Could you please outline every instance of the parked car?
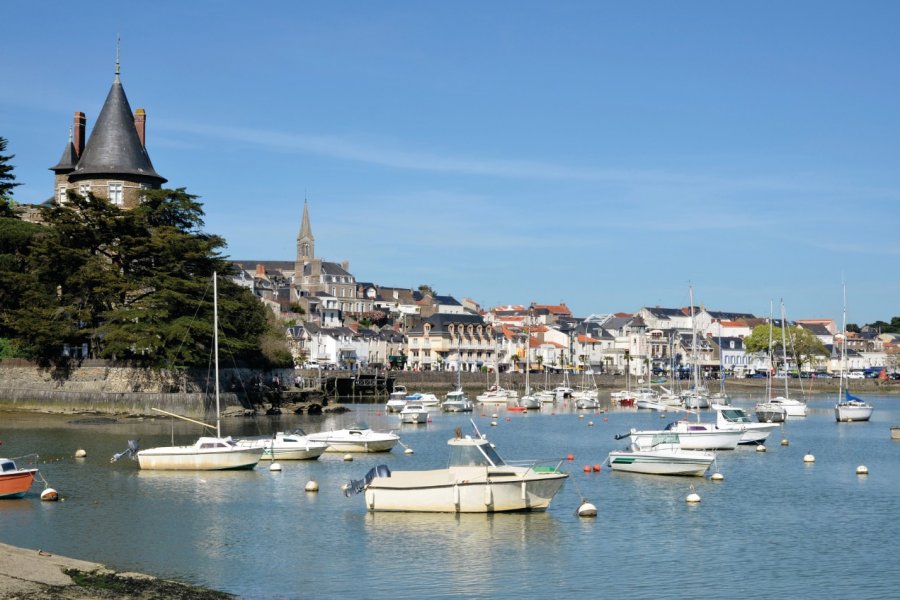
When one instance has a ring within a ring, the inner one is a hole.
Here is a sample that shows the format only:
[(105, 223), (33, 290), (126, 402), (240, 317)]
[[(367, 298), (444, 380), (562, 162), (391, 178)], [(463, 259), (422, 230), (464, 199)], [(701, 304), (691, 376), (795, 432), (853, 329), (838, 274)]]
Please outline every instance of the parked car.
[(864, 373), (861, 371), (851, 371), (845, 375), (849, 379), (864, 379), (865, 377)]

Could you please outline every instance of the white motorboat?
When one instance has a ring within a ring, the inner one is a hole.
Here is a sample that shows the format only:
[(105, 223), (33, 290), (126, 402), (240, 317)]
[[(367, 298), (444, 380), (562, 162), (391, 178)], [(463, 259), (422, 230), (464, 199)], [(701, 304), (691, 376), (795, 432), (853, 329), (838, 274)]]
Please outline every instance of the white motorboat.
[(737, 430), (743, 432), (738, 444), (763, 444), (773, 430), (778, 428), (777, 424), (773, 423), (753, 422), (748, 414), (742, 409), (727, 405), (713, 405), (717, 415), (716, 427), (721, 430)]
[(386, 412), (400, 412), (407, 403), (407, 397), (408, 393), (406, 387), (402, 385), (395, 385), (392, 392), (390, 394), (385, 407)]
[(646, 409), (660, 411), (667, 411), (669, 407), (661, 401), (658, 393), (650, 388), (639, 388), (636, 392), (635, 406), (639, 409)]
[(440, 406), (440, 402), (436, 395), (431, 393), (414, 393), (406, 397), (406, 401), (418, 403), (430, 410), (437, 410)]
[(512, 400), (518, 397), (518, 393), (514, 390), (504, 388), (498, 385), (495, 385), (485, 390), (485, 392), (476, 396), (476, 401), (485, 404), (507, 404), (509, 400)]
[(600, 407), (600, 402), (596, 390), (580, 390), (575, 392), (573, 398), (576, 408), (581, 409), (595, 409)]
[(540, 396), (529, 394), (521, 396), (518, 400), (518, 406), (529, 410), (533, 410), (540, 409), (542, 402)]
[(891, 432), (891, 439), (894, 440), (900, 440), (900, 426), (892, 426), (890, 430)]
[(631, 430), (630, 434), (633, 444), (640, 449), (648, 448), (654, 443), (655, 437), (663, 433), (678, 433), (680, 447), (687, 450), (735, 450), (742, 436), (742, 431), (725, 431), (716, 429), (714, 425), (702, 422), (691, 422), (684, 420), (671, 422), (664, 430)]
[(458, 513), (485, 513), (519, 511), (545, 511), (569, 475), (559, 470), (562, 460), (543, 466), (536, 462), (508, 464), (497, 453), (492, 444), (482, 437), (463, 436), (457, 428), (457, 437), (449, 440), (450, 456), (448, 468), (422, 471), (391, 471), (384, 465), (372, 469), (363, 480), (353, 481), (345, 487), (345, 495), (364, 492), (366, 507), (371, 511), (439, 512)]
[(473, 409), (473, 404), (461, 389), (457, 389), (447, 393), (445, 399), (441, 404), (441, 410), (445, 412), (471, 412)]
[(710, 407), (710, 403), (708, 394), (705, 388), (698, 388), (684, 391), (681, 395), (681, 401), (683, 406), (688, 409), (705, 409)]
[[(193, 445), (160, 447), (137, 451), (136, 456), (140, 469), (155, 470), (228, 470), (253, 469), (259, 461), (264, 451), (260, 448), (249, 448), (238, 446), (231, 437), (221, 437), (218, 355), (218, 334), (217, 283), (216, 274), (213, 272), (213, 333), (215, 384), (215, 396), (216, 416), (215, 437), (200, 437)], [(196, 423), (208, 428), (213, 429), (210, 425), (157, 409), (153, 409), (168, 415)]]
[(263, 449), (262, 460), (316, 460), (326, 451), (328, 444), (311, 440), (301, 428), (288, 433), (279, 432), (267, 437), (263, 436), (252, 438), (243, 438), (235, 440), (238, 446), (249, 448), (259, 448)]
[(348, 428), (310, 434), (309, 438), (314, 441), (324, 442), (328, 444), (327, 452), (388, 452), (399, 442), (399, 436), (393, 433), (375, 432), (365, 423), (357, 423)]
[(786, 417), (803, 417), (807, 416), (807, 405), (803, 402), (792, 398), (781, 396), (776, 396), (768, 401), (769, 404), (774, 405), (779, 405), (783, 408)]
[(408, 402), (404, 408), (400, 412), (400, 419), (402, 423), (411, 424), (425, 424), (428, 420), (429, 411), (422, 404), (415, 402)]
[[(714, 452), (687, 450), (681, 447), (679, 433), (668, 432), (657, 432), (647, 443), (638, 445), (632, 432), (631, 439), (631, 448), (624, 450), (610, 452), (607, 459), (607, 465), (615, 471), (646, 474), (663, 475), (703, 476), (716, 457)], [(619, 439), (626, 436), (615, 436)]]

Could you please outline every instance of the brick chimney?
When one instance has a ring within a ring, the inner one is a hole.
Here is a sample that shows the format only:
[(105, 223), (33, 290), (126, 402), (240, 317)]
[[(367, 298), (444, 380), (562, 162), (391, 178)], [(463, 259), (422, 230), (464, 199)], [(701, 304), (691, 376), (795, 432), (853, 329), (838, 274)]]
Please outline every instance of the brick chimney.
[(264, 265), (262, 264), (257, 264), (256, 267), (255, 276), (259, 278), (266, 278), (266, 270)]
[(86, 118), (84, 112), (74, 112), (73, 139), (73, 144), (76, 155), (80, 157), (85, 145), (85, 138)]
[(145, 138), (146, 116), (144, 108), (138, 108), (135, 112), (134, 121), (137, 132), (142, 146), (146, 147)]

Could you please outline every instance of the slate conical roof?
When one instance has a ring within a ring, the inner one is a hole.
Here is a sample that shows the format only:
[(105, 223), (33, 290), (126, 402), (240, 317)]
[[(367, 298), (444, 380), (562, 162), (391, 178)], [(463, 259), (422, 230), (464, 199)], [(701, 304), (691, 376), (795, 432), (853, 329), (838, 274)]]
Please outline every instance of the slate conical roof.
[(70, 173), (74, 170), (78, 161), (78, 157), (75, 151), (73, 142), (70, 139), (57, 165), (50, 167), (50, 170), (54, 171), (58, 174)]
[(134, 124), (134, 117), (118, 75), (115, 79), (71, 178), (84, 179), (96, 176), (140, 176), (160, 184), (168, 181), (155, 172), (146, 150), (140, 140)]

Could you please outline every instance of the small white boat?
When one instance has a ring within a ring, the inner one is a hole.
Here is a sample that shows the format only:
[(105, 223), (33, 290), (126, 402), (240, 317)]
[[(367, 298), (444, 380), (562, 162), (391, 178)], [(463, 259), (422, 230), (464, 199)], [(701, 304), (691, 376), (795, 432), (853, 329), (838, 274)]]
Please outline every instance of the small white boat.
[(399, 436), (393, 433), (374, 432), (366, 423), (357, 423), (345, 429), (310, 434), (309, 438), (314, 441), (324, 442), (328, 444), (327, 452), (388, 452), (399, 442)]
[(791, 398), (783, 396), (776, 396), (778, 397), (771, 398), (768, 403), (772, 405), (779, 405), (783, 408), (786, 417), (803, 417), (807, 416), (807, 407), (804, 402)]
[(263, 448), (240, 447), (231, 437), (200, 437), (193, 445), (158, 447), (138, 451), (136, 455), (140, 469), (151, 470), (186, 470), (201, 471), (253, 469), (259, 461), (263, 453)]
[(430, 410), (437, 410), (440, 406), (440, 402), (435, 394), (427, 393), (414, 393), (406, 397), (406, 401), (418, 403)]
[(778, 424), (772, 423), (753, 422), (748, 414), (742, 409), (727, 405), (712, 405), (717, 414), (716, 427), (721, 430), (735, 430), (743, 432), (738, 444), (763, 444), (773, 430), (778, 428)]
[(710, 407), (710, 403), (708, 394), (704, 388), (695, 389), (686, 391), (681, 394), (681, 400), (684, 407), (688, 409), (705, 409)]
[(735, 450), (742, 436), (742, 431), (725, 431), (716, 429), (714, 425), (702, 422), (691, 422), (684, 420), (671, 422), (664, 430), (650, 430), (640, 431), (632, 429), (630, 433), (632, 444), (639, 448), (649, 448), (657, 440), (656, 436), (665, 433), (678, 433), (680, 447), (687, 450)]
[(407, 397), (408, 393), (406, 387), (402, 385), (395, 385), (390, 395), (385, 407), (386, 412), (400, 412), (407, 403)]
[(259, 448), (263, 450), (262, 459), (267, 460), (316, 460), (326, 451), (328, 444), (311, 440), (302, 429), (296, 429), (290, 433), (278, 432), (270, 437), (243, 438), (236, 440), (238, 446), (248, 448)]
[(891, 430), (891, 439), (894, 440), (900, 440), (900, 426), (892, 426), (890, 432)]
[(445, 412), (471, 412), (473, 409), (473, 404), (461, 389), (457, 389), (447, 393), (445, 399), (441, 404), (441, 410)]
[(402, 423), (411, 424), (425, 424), (428, 420), (429, 411), (422, 404), (415, 402), (408, 402), (404, 408), (400, 412), (400, 419)]
[(754, 410), (758, 421), (761, 423), (780, 423), (785, 421), (787, 417), (786, 411), (783, 405), (766, 401), (768, 402), (761, 402), (756, 405)]
[[(136, 456), (140, 469), (155, 470), (197, 470), (201, 471), (253, 469), (261, 458), (263, 450), (258, 448), (246, 448), (238, 446), (231, 437), (221, 437), (220, 393), (218, 361), (218, 330), (217, 277), (214, 271), (213, 276), (213, 340), (215, 383), (216, 437), (201, 437), (191, 446), (165, 446), (136, 451)], [(208, 428), (213, 429), (210, 425), (154, 408), (153, 410), (181, 419), (194, 422)]]
[(518, 393), (514, 390), (509, 390), (498, 385), (494, 385), (483, 393), (475, 397), (477, 402), (487, 404), (505, 404), (510, 400), (518, 397)]
[(529, 410), (533, 410), (540, 409), (542, 403), (541, 398), (536, 395), (528, 394), (524, 395), (518, 399), (518, 406)]
[(595, 409), (600, 407), (600, 402), (596, 392), (594, 391), (576, 391), (573, 397), (576, 408), (581, 409)]
[[(686, 450), (681, 447), (679, 434), (672, 432), (657, 432), (647, 443), (638, 445), (633, 434), (630, 449), (610, 452), (607, 461), (608, 466), (616, 471), (646, 474), (667, 475), (703, 476), (716, 457), (714, 452)], [(615, 436), (619, 439), (626, 436)]]
[(482, 437), (463, 437), (458, 429), (458, 437), (449, 440), (450, 456), (448, 468), (422, 471), (391, 471), (384, 465), (372, 469), (363, 480), (350, 482), (345, 488), (345, 495), (364, 492), (366, 507), (371, 511), (437, 512), (459, 513), (486, 513), (520, 511), (545, 511), (568, 476), (558, 469), (563, 460), (554, 461), (554, 465), (542, 466), (535, 462), (511, 464), (504, 461), (489, 442)]
[(872, 406), (863, 400), (850, 394), (848, 390), (845, 390), (845, 399), (835, 405), (835, 414), (837, 422), (860, 422), (869, 421), (874, 410)]

